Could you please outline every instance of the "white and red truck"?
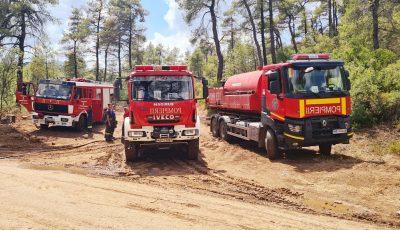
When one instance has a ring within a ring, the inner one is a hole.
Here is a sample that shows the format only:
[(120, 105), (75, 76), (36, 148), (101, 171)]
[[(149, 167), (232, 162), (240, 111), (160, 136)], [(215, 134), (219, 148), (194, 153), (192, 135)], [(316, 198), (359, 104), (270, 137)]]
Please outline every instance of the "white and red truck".
[(329, 54), (299, 54), (292, 56), (292, 61), (260, 67), (257, 71), (240, 74), (228, 78), (223, 87), (217, 88), (210, 88), (206, 106), (212, 111), (210, 118), (210, 128), (213, 136), (221, 138), (228, 141), (233, 137), (248, 141), (254, 141), (258, 143), (259, 147), (266, 148), (267, 155), (271, 160), (280, 156), (282, 152), (289, 149), (310, 146), (319, 146), (320, 154), (330, 155), (332, 145), (342, 143), (348, 143), (353, 134), (350, 121), (351, 106), (349, 73), (345, 70), (343, 61), (337, 60), (331, 60)]
[[(196, 111), (197, 100), (195, 97), (195, 77), (192, 73), (188, 71), (186, 66), (136, 66), (133, 71), (127, 79), (128, 92), (129, 116), (125, 118), (123, 126), (123, 135), (122, 140), (125, 146), (125, 155), (127, 161), (133, 161), (137, 160), (141, 149), (148, 148), (168, 149), (177, 146), (186, 147), (188, 158), (194, 160), (198, 159), (199, 147), (200, 121)], [(202, 88), (207, 91), (207, 86)], [(203, 84), (208, 84), (204, 80)]]
[(16, 97), (17, 103), (21, 104), (30, 112), (33, 123), (38, 127), (43, 128), (47, 128), (51, 125), (69, 127), (73, 127), (78, 130), (82, 130), (86, 127), (88, 115), (87, 112), (89, 107), (92, 107), (93, 122), (103, 122), (104, 109), (107, 108), (107, 104), (111, 103), (113, 99), (114, 89), (113, 85), (109, 83), (89, 81), (82, 78), (77, 79), (55, 80), (40, 80), (37, 86), (31, 82), (27, 83), (23, 82), (18, 83), (17, 88)]

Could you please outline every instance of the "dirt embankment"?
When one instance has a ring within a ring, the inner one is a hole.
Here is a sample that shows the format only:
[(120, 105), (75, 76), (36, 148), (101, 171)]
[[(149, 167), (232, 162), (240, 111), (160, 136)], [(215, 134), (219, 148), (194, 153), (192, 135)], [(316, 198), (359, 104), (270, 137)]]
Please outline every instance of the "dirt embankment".
[[(46, 217), (35, 212), (33, 208), (40, 204), (45, 213), (52, 208), (56, 209), (56, 205), (48, 207), (38, 201), (44, 198), (41, 192), (48, 193), (53, 202), (76, 202), (76, 205), (67, 205), (67, 214), (72, 213), (74, 208), (81, 211), (86, 207), (92, 209), (97, 199), (103, 200), (96, 207), (114, 211), (109, 217), (124, 217), (134, 209), (142, 220), (139, 226), (154, 227), (153, 218), (168, 227), (212, 226), (232, 228), (263, 228), (267, 227), (300, 228), (347, 228), (351, 226), (362, 228), (400, 227), (400, 217), (397, 213), (400, 209), (400, 157), (392, 154), (376, 154), (376, 144), (386, 139), (400, 138), (399, 132), (379, 130), (357, 133), (353, 139), (351, 145), (341, 145), (335, 146), (331, 157), (320, 156), (314, 149), (300, 150), (287, 153), (285, 158), (274, 162), (269, 161), (255, 145), (238, 141), (227, 143), (211, 137), (206, 126), (202, 127), (201, 152), (199, 162), (188, 161), (183, 158), (183, 152), (173, 151), (144, 152), (142, 160), (136, 163), (125, 164), (123, 153), (123, 146), (117, 141), (111, 145), (103, 141), (103, 126), (97, 126), (92, 136), (66, 129), (54, 128), (47, 130), (37, 130), (28, 120), (22, 120), (12, 126), (1, 126), (0, 145), (0, 174), (8, 184), (3, 190), (10, 201), (2, 203), (10, 213), (38, 228), (42, 225), (35, 225), (39, 218), (58, 224), (67, 228), (88, 221), (87, 227), (93, 228), (105, 221), (92, 222), (91, 217), (102, 217), (102, 213), (96, 212), (87, 218), (74, 217), (77, 222), (67, 226), (56, 213)], [(33, 197), (40, 203), (28, 202), (30, 206), (24, 207), (19, 198), (12, 199), (12, 188), (23, 191), (22, 185), (33, 192)], [(6, 222), (7, 215), (1, 214), (0, 219), (0, 226), (19, 226)], [(35, 173), (39, 176), (41, 182), (46, 189), (42, 190), (34, 185)], [(130, 221), (115, 222), (110, 228), (119, 228)], [(16, 177), (15, 181), (6, 180), (8, 171), (10, 177)], [(98, 182), (111, 185), (99, 188)], [(72, 192), (71, 196), (61, 197), (65, 192)], [(11, 211), (10, 205), (19, 205), (17, 209)], [(271, 221), (263, 219), (263, 215), (270, 217)], [(120, 137), (119, 128), (115, 136)], [(175, 223), (171, 219), (180, 220)]]

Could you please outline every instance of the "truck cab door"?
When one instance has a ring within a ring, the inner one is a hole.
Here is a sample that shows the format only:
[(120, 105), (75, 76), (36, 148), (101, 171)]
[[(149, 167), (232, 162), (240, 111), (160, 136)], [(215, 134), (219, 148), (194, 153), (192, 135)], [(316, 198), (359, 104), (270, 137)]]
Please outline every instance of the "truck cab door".
[(272, 117), (279, 120), (284, 121), (285, 112), (284, 109), (283, 105), (282, 88), (282, 74), (281, 69), (276, 69), (274, 70), (270, 70), (270, 71), (266, 73), (267, 78), (266, 81), (266, 99), (265, 103), (266, 105), (266, 109)]
[(27, 83), (23, 82), (19, 82), (17, 85), (16, 98), (16, 102), (21, 105), (25, 107), (28, 111), (28, 112), (32, 112), (33, 110), (33, 104), (35, 92), (35, 87), (33, 83), (29, 82)]

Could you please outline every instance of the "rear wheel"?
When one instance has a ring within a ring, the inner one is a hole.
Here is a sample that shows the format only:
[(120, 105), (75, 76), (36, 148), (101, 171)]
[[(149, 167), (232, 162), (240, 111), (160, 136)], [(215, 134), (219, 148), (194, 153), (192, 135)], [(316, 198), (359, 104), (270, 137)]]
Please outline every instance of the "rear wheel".
[(138, 157), (139, 145), (138, 143), (134, 143), (127, 141), (126, 140), (124, 144), (125, 146), (125, 153), (126, 161), (128, 162), (132, 162), (137, 161)]
[(276, 137), (274, 133), (271, 129), (268, 129), (266, 133), (265, 143), (265, 147), (267, 152), (267, 157), (271, 160), (273, 160), (279, 158), (281, 155), (278, 148), (277, 141)]
[(227, 133), (227, 125), (225, 121), (223, 120), (222, 120), (219, 125), (219, 135), (222, 139), (226, 141), (230, 141), (231, 140), (231, 136)]
[(49, 124), (40, 124), (40, 129), (43, 129), (44, 130), (49, 128)]
[(190, 140), (188, 143), (188, 145), (187, 156), (189, 160), (198, 160), (199, 148), (199, 139), (195, 139), (197, 140)]
[(327, 156), (331, 155), (332, 144), (331, 146), (331, 144), (322, 144), (320, 145), (319, 146), (319, 150), (320, 154)]
[(85, 116), (83, 115), (82, 114), (79, 118), (79, 120), (77, 124), (76, 122), (75, 129), (78, 131), (83, 131), (86, 127), (87, 121)]
[(213, 117), (211, 120), (211, 126), (210, 124), (211, 128), (212, 136), (215, 137), (219, 137), (219, 131), (218, 122), (216, 117)]

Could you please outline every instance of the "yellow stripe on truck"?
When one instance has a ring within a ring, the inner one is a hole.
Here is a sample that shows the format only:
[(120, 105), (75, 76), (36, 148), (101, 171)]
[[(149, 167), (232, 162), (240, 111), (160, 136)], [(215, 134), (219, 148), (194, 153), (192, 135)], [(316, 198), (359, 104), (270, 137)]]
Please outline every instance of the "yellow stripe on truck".
[(303, 100), (299, 100), (299, 106), (300, 114), (300, 118), (306, 117), (305, 116), (305, 101)]
[(335, 104), (339, 104), (341, 102), (341, 98), (327, 98), (325, 99), (310, 99), (306, 100), (306, 105), (318, 105)]
[(284, 134), (284, 135), (293, 139), (300, 140), (304, 140), (304, 137), (301, 137), (292, 135), (285, 133)]
[(271, 112), (271, 116), (272, 115), (283, 121), (285, 121), (285, 118), (281, 116), (278, 115), (278, 114)]
[(347, 115), (347, 110), (346, 99), (344, 96), (342, 99), (341, 97), (342, 108), (341, 106), (342, 115)]

